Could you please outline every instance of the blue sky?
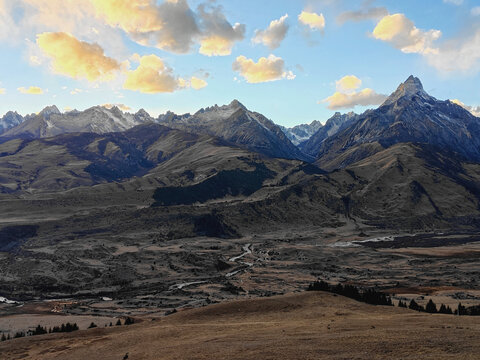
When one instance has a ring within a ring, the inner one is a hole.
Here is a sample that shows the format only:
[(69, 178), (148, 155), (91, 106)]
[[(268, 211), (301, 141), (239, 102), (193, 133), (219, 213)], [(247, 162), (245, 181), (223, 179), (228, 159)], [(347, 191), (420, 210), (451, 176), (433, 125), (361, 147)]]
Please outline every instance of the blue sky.
[[(325, 121), (335, 112), (361, 112), (378, 104), (412, 73), (420, 78), (426, 90), (439, 99), (457, 99), (474, 113), (480, 103), (480, 0), (404, 0), (400, 1), (322, 0), (244, 0), (204, 1), (168, 0), (0, 0), (0, 115), (12, 109), (23, 114), (37, 112), (47, 105), (55, 104), (62, 110), (75, 108), (81, 110), (95, 105), (122, 104), (132, 112), (143, 108), (155, 115), (170, 110), (178, 113), (193, 112), (200, 108), (237, 99), (251, 109), (262, 113), (279, 124), (290, 126), (315, 120)], [(278, 20), (278, 33), (266, 31), (272, 20)], [(256, 30), (264, 30), (265, 36), (254, 41)], [(267, 38), (277, 42), (269, 48)]]

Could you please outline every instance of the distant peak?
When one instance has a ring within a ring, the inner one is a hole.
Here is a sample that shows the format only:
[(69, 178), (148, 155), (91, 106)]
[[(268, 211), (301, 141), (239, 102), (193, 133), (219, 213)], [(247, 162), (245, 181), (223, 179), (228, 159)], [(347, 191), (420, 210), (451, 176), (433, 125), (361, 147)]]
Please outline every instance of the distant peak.
[(40, 111), (39, 115), (45, 116), (49, 116), (53, 114), (61, 114), (61, 113), (58, 108), (54, 105), (53, 105), (45, 107), (43, 110)]
[(246, 109), (246, 107), (236, 99), (235, 99), (227, 106), (234, 108), (241, 108)]
[(148, 112), (144, 109), (143, 108), (139, 109), (136, 113), (136, 115), (149, 116), (150, 116)]
[(406, 96), (411, 97), (417, 94), (427, 95), (419, 78), (410, 75), (405, 82), (401, 83), (398, 87), (395, 92), (390, 95), (384, 103), (386, 105), (393, 103), (397, 101), (401, 98)]

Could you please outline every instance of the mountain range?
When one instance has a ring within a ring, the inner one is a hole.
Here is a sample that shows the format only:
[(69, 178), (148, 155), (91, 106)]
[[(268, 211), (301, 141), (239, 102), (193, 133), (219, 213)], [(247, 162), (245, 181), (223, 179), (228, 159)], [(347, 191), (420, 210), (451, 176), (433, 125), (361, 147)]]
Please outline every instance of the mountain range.
[[(280, 207), (285, 206), (284, 217), (290, 205), (286, 198), (296, 198), (299, 206), (324, 214), (333, 212), (370, 221), (388, 222), (393, 215), (409, 224), (425, 216), (429, 222), (456, 222), (460, 218), (476, 216), (480, 197), (480, 120), (454, 102), (437, 100), (425, 92), (419, 79), (411, 76), (378, 108), (361, 114), (336, 114), (323, 125), (317, 122), (290, 129), (282, 128), (262, 115), (249, 110), (236, 99), (229, 104), (201, 109), (194, 114), (179, 115), (169, 112), (155, 119), (143, 110), (133, 114), (123, 112), (117, 108), (93, 107), (82, 112), (73, 111), (62, 114), (55, 106), (46, 107), (41, 113), (24, 117), (10, 111), (2, 119), (3, 127), (11, 127), (0, 136), (0, 190), (6, 194), (58, 192), (80, 188), (86, 191), (92, 187), (118, 190), (118, 183), (124, 191), (148, 190), (156, 193), (151, 199), (158, 204), (166, 202), (158, 197), (163, 187), (167, 197), (180, 191), (189, 193), (204, 188), (200, 202), (236, 198), (245, 202), (245, 197)], [(289, 138), (295, 133), (296, 147)], [(196, 197), (185, 200), (185, 206)], [(313, 199), (324, 199), (317, 203), (312, 203)]]
[(306, 141), (311, 138), (311, 136), (317, 132), (323, 125), (320, 121), (315, 120), (308, 124), (302, 124), (289, 128), (283, 127), (285, 126), (280, 126), (280, 127), (287, 137), (293, 144), (297, 146), (301, 143)]
[[(255, 253), (269, 265), (288, 252), (288, 264), (299, 264), (304, 275), (321, 263), (320, 273), (336, 274), (336, 268), (316, 259), (307, 264), (300, 260), (305, 252), (302, 246), (294, 248), (298, 233), (313, 241), (329, 241), (335, 229), (357, 239), (379, 233), (398, 234), (433, 233), (477, 233), (480, 228), (480, 119), (450, 101), (437, 100), (426, 93), (419, 79), (410, 77), (378, 108), (359, 114), (335, 114), (307, 140), (295, 146), (280, 127), (262, 115), (249, 110), (239, 102), (202, 109), (194, 114), (179, 115), (169, 112), (154, 119), (142, 110), (135, 114), (99, 107), (62, 114), (53, 105), (38, 114), (21, 118), (9, 112), (2, 123), (16, 124), (0, 136), (0, 203), (2, 207), (2, 223), (0, 227), (0, 252), (3, 257), (0, 274), (0, 288), (7, 298), (48, 296), (59, 298), (85, 294), (117, 296), (126, 292), (133, 295), (169, 292), (173, 281), (189, 283), (214, 278), (230, 279), (231, 275), (257, 265), (257, 260), (243, 261), (220, 277), (217, 269), (227, 269), (224, 251), (235, 255), (234, 239), (238, 238), (247, 253), (249, 243), (268, 247)], [(350, 252), (342, 259), (350, 259), (364, 253)], [(317, 251), (328, 252), (330, 244)], [(278, 251), (279, 242), (287, 246)], [(398, 254), (388, 259), (396, 262)]]

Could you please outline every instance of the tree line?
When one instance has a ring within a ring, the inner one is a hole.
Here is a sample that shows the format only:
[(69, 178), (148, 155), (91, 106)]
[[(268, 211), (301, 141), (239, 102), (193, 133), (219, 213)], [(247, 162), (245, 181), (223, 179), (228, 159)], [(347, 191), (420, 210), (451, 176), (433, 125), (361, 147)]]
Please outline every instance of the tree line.
[[(62, 324), (59, 326), (50, 327), (47, 331), (47, 327), (42, 327), (41, 325), (37, 325), (34, 330), (22, 331), (17, 331), (12, 337), (9, 332), (8, 334), (2, 333), (2, 336), (0, 337), (0, 341), (7, 341), (7, 340), (29, 336), (33, 336), (46, 334), (57, 333), (71, 332), (79, 330), (79, 326), (75, 323), (71, 323), (67, 322), (66, 324)], [(134, 318), (126, 317), (123, 325), (129, 325), (134, 324)], [(98, 326), (93, 321), (88, 327), (88, 329), (95, 328)], [(122, 324), (121, 320), (119, 318), (114, 326), (121, 326)], [(113, 326), (113, 322), (110, 322), (109, 327)]]
[[(336, 285), (332, 285), (322, 280), (319, 280), (312, 283), (308, 286), (307, 291), (324, 291), (337, 294), (343, 296), (362, 302), (369, 304), (375, 305), (394, 306), (390, 296), (384, 293), (371, 288), (362, 289), (353, 285), (347, 284), (344, 285), (340, 283)], [(431, 298), (425, 306), (419, 305), (413, 298), (408, 305), (406, 301), (399, 300), (398, 307), (406, 308), (420, 312), (445, 314), (449, 314), (463, 316), (480, 316), (480, 305), (467, 307), (459, 303), (456, 309), (452, 310), (449, 305), (441, 304), (439, 308), (436, 305)]]

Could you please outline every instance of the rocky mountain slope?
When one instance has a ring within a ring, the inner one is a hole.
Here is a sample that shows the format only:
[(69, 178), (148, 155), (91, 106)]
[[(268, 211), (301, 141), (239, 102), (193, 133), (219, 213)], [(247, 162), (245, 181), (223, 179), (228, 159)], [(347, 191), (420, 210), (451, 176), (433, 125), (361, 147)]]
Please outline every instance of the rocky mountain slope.
[(44, 138), (67, 133), (84, 132), (101, 134), (113, 132), (125, 131), (137, 125), (153, 121), (153, 120), (143, 109), (135, 114), (125, 113), (115, 106), (110, 109), (102, 106), (95, 106), (83, 111), (74, 111), (61, 113), (55, 105), (46, 108), (37, 114), (27, 116), (21, 124), (11, 128), (1, 135), (4, 139), (15, 138)]
[(10, 129), (18, 125), (24, 121), (24, 118), (19, 114), (17, 112), (9, 111), (4, 116), (0, 118), (0, 134), (1, 134)]
[(419, 79), (411, 76), (377, 109), (364, 113), (355, 120), (353, 124), (325, 140), (319, 148), (317, 164), (326, 169), (340, 168), (356, 162), (398, 143), (415, 143), (428, 144), (437, 148), (457, 153), (467, 160), (474, 161), (480, 161), (480, 120), (463, 108), (449, 100), (443, 101), (436, 99), (425, 92)]
[(240, 170), (252, 167), (247, 164), (256, 158), (266, 163), (275, 161), (262, 160), (258, 155), (236, 147), (222, 140), (208, 135), (194, 134), (152, 123), (147, 123), (122, 132), (102, 134), (88, 133), (79, 133), (65, 134), (43, 139), (13, 139), (0, 145), (0, 188), (2, 192), (32, 192), (61, 191), (82, 186), (92, 186), (96, 184), (130, 180), (155, 186), (174, 184), (191, 183), (215, 174), (223, 169)]
[(289, 128), (283, 126), (279, 126), (285, 134), (292, 143), (297, 146), (301, 143), (307, 141), (314, 134), (323, 126), (319, 121), (315, 120), (308, 124), (302, 124)]
[(324, 126), (320, 128), (307, 139), (299, 144), (299, 148), (304, 152), (312, 156), (316, 157), (321, 147), (324, 140), (334, 135), (340, 131), (344, 129), (357, 120), (358, 115), (352, 112), (346, 114), (342, 114), (337, 112), (326, 122)]
[(235, 99), (229, 105), (215, 106), (200, 110), (192, 115), (177, 116), (171, 113), (161, 116), (158, 120), (160, 124), (173, 128), (181, 129), (190, 132), (215, 136), (252, 151), (257, 152), (272, 157), (291, 159), (311, 160), (311, 158), (302, 153), (287, 137), (278, 125), (260, 114), (249, 110)]

